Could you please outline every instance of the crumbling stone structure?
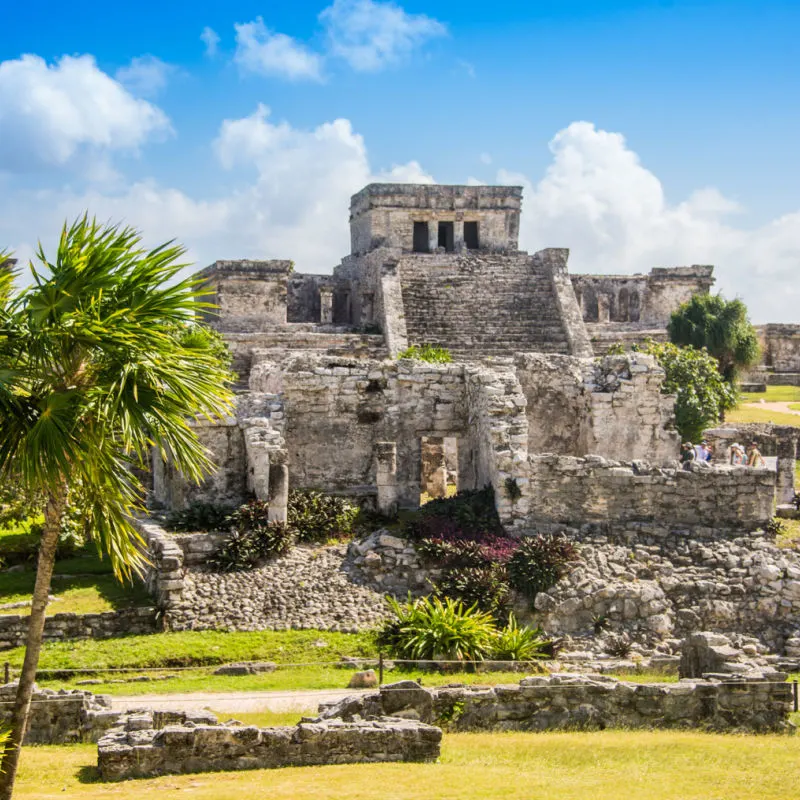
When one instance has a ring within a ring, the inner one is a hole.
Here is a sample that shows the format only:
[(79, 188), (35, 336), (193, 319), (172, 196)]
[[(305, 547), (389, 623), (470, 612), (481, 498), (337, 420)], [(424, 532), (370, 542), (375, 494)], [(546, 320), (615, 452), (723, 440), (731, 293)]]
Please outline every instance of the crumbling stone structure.
[(336, 764), (434, 761), (439, 757), (442, 731), (438, 728), (411, 720), (388, 718), (355, 721), (327, 720), (304, 721), (293, 727), (260, 728), (235, 722), (219, 724), (211, 714), (198, 722), (175, 713), (145, 712), (127, 715), (120, 726), (109, 731), (98, 743), (98, 769), (103, 780), (109, 781), (130, 778), (221, 770), (255, 769)]
[(788, 716), (792, 709), (792, 688), (783, 674), (772, 671), (769, 675), (755, 672), (740, 678), (683, 680), (678, 683), (642, 684), (623, 682), (603, 675), (558, 673), (523, 678), (518, 685), (486, 687), (457, 686), (428, 690), (409, 680), (381, 687), (380, 692), (353, 696), (320, 707), (320, 719), (352, 720), (388, 714), (435, 725), (442, 724), (452, 731), (501, 731), (598, 730), (606, 728), (701, 729), (723, 731), (790, 732)]
[[(79, 690), (37, 689), (33, 693), (24, 744), (72, 744), (98, 741), (107, 731), (119, 723), (123, 716), (120, 712), (112, 710), (110, 697)], [(17, 682), (0, 685), (0, 726), (10, 723), (17, 690)]]

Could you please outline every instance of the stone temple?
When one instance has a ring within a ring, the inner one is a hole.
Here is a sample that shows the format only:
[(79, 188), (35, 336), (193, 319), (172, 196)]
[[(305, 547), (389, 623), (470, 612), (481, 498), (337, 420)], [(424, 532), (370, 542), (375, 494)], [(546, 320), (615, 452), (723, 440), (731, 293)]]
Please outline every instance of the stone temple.
[[(531, 254), (518, 249), (522, 187), (370, 184), (352, 197), (350, 212), (351, 251), (329, 275), (296, 274), (291, 261), (218, 261), (200, 273), (218, 307), (206, 320), (223, 333), (233, 353), (239, 391), (235, 417), (197, 425), (220, 470), (201, 487), (188, 486), (167, 464), (155, 464), (154, 497), (170, 508), (198, 499), (237, 503), (250, 494), (267, 500), (280, 520), (288, 485), (352, 495), (383, 510), (418, 506), (422, 492), (441, 497), (451, 485), (463, 489), (492, 485), (503, 523), (521, 531), (576, 522), (645, 518), (690, 524), (712, 514), (718, 522), (753, 524), (770, 517), (776, 481), (783, 500), (793, 491), (793, 473), (784, 457), (775, 476), (712, 471), (687, 481), (672, 474), (643, 474), (635, 462), (674, 467), (679, 441), (673, 426), (673, 398), (660, 393), (663, 372), (652, 358), (636, 353), (595, 357), (593, 345), (604, 352), (603, 337), (627, 334), (630, 341), (652, 329), (661, 334), (670, 311), (697, 292), (707, 292), (713, 282), (711, 267), (657, 269), (645, 276), (569, 276), (567, 249), (550, 248)], [(454, 359), (451, 364), (433, 364), (397, 357), (411, 344), (447, 347)], [(733, 498), (717, 484), (742, 480), (748, 488)]]

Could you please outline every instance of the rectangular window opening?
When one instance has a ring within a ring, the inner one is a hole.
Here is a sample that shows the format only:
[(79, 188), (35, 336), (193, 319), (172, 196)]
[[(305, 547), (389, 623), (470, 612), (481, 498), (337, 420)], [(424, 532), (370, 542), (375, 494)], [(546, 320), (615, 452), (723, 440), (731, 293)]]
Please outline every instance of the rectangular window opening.
[(429, 239), (429, 231), (427, 222), (415, 222), (413, 224), (413, 252), (420, 253), (428, 253), (430, 244)]
[(479, 250), (478, 221), (469, 221), (464, 223), (464, 239), (465, 245), (468, 250)]
[(438, 247), (443, 248), (448, 252), (454, 252), (454, 222), (438, 222)]

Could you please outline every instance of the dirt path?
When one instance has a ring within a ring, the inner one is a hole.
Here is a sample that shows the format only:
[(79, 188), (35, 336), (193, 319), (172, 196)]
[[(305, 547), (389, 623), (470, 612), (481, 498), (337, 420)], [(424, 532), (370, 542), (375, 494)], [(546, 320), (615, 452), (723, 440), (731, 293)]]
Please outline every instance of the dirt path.
[(800, 416), (800, 411), (796, 410), (790, 408), (790, 405), (796, 405), (796, 402), (778, 402), (774, 401), (770, 402), (762, 401), (757, 401), (744, 404), (744, 407), (750, 407)]
[(277, 712), (315, 710), (320, 703), (335, 701), (347, 696), (371, 690), (342, 689), (337, 690), (273, 691), (194, 693), (176, 694), (156, 694), (129, 696), (112, 696), (112, 705), (114, 709), (126, 710), (145, 707), (159, 709), (178, 710), (187, 709), (196, 710), (209, 709), (227, 713), (268, 711)]

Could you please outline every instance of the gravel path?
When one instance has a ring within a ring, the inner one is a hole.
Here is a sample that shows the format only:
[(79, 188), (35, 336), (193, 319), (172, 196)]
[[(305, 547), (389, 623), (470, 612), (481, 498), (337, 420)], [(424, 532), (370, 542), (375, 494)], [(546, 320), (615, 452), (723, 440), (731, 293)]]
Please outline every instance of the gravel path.
[(375, 690), (334, 689), (330, 690), (278, 691), (224, 692), (137, 695), (133, 696), (112, 696), (112, 709), (128, 710), (145, 707), (163, 710), (178, 710), (187, 709), (194, 710), (211, 709), (218, 712), (228, 713), (270, 711), (274, 712), (299, 711), (314, 709), (321, 703), (336, 701), (344, 697)]

